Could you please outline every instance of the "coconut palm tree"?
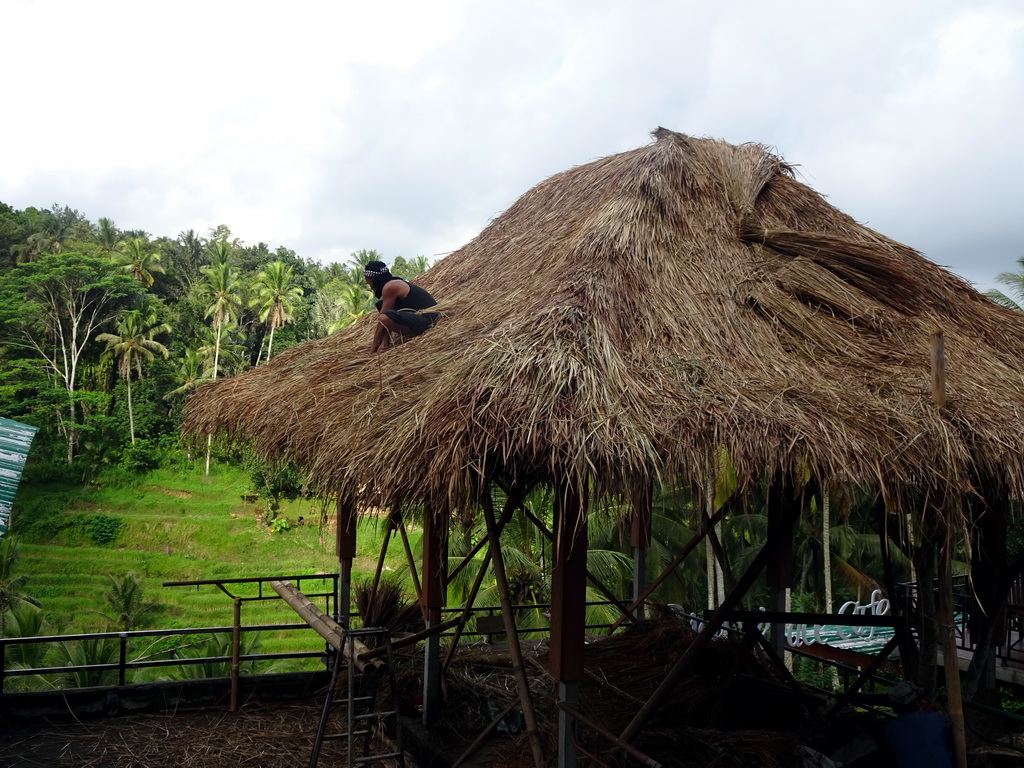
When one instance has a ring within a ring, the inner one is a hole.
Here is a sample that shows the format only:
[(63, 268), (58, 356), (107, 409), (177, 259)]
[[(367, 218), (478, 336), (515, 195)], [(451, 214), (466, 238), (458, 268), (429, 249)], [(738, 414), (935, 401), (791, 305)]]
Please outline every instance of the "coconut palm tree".
[[(239, 316), (244, 306), (243, 292), (237, 273), (226, 260), (218, 260), (201, 269), (206, 278), (200, 285), (200, 293), (207, 301), (206, 317), (211, 318), (216, 336), (213, 365), (210, 378), (215, 381), (218, 375), (220, 344), (225, 327)], [(223, 245), (218, 242), (213, 245)]]
[(132, 238), (121, 244), (117, 259), (123, 271), (129, 274), (147, 288), (152, 287), (154, 280), (154, 273), (163, 273), (164, 269), (160, 266), (161, 254), (142, 238)]
[(998, 275), (996, 280), (1009, 288), (1012, 296), (1008, 296), (997, 290), (992, 290), (986, 293), (992, 299), (998, 303), (1009, 308), (1024, 312), (1024, 257), (1020, 257), (1017, 261), (1020, 272), (1004, 272)]
[[(200, 284), (200, 293), (208, 302), (205, 316), (212, 318), (215, 335), (213, 362), (210, 380), (216, 380), (219, 367), (222, 335), (226, 325), (239, 316), (244, 306), (243, 291), (236, 272), (230, 265), (231, 246), (225, 242), (217, 240), (210, 244), (211, 264), (200, 269), (207, 279)], [(208, 435), (205, 465), (205, 474), (209, 474), (212, 435)]]
[(250, 305), (258, 310), (259, 319), (267, 324), (270, 331), (267, 350), (267, 363), (271, 357), (274, 334), (276, 329), (293, 320), (293, 314), (297, 304), (303, 295), (303, 289), (294, 283), (293, 267), (280, 261), (269, 262), (256, 277), (254, 285), (254, 295)]
[(181, 383), (178, 387), (164, 395), (164, 399), (169, 399), (175, 396), (192, 392), (204, 383), (211, 379), (203, 375), (203, 369), (205, 356), (201, 349), (186, 349), (178, 370), (178, 379)]
[(125, 378), (127, 389), (127, 400), (131, 441), (134, 446), (135, 440), (131, 388), (131, 375), (133, 366), (141, 378), (143, 361), (151, 362), (158, 353), (166, 359), (170, 354), (165, 346), (153, 339), (154, 335), (171, 331), (169, 325), (159, 320), (155, 306), (151, 305), (143, 310), (130, 310), (123, 313), (117, 320), (115, 333), (104, 333), (97, 336), (96, 341), (107, 344), (103, 354), (117, 360), (120, 374)]
[(122, 235), (112, 219), (104, 217), (98, 219), (97, 226), (95, 230), (95, 238), (102, 250), (108, 253), (114, 252)]

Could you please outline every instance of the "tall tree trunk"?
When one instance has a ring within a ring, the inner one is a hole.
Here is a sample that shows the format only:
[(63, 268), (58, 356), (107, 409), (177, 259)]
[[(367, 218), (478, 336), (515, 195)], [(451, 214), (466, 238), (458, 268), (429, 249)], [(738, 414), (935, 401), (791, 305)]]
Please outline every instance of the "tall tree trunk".
[(265, 363), (269, 363), (271, 356), (273, 342), (275, 329), (275, 326), (272, 322), (271, 326), (271, 330), (269, 338), (268, 343), (267, 355)]
[(131, 386), (131, 374), (130, 367), (126, 377), (127, 391), (127, 403), (129, 419), (131, 443), (135, 445), (134, 425)]
[[(217, 379), (218, 371), (222, 324), (217, 321), (216, 326), (217, 331), (216, 333), (213, 373), (211, 378), (214, 382)], [(212, 441), (212, 434), (208, 434), (208, 438), (205, 461), (205, 475), (209, 477), (210, 468)]]
[(76, 432), (75, 428), (76, 412), (74, 397), (74, 389), (73, 386), (68, 390), (69, 398), (69, 422), (66, 430), (67, 444), (67, 459), (69, 466), (73, 463), (76, 445)]

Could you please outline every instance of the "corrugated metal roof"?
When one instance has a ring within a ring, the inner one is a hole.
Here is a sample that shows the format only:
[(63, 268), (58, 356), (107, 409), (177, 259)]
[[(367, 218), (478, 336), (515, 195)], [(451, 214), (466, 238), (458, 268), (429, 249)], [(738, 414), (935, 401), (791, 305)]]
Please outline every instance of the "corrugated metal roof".
[(6, 534), (14, 500), (32, 441), (38, 428), (0, 417), (0, 540)]

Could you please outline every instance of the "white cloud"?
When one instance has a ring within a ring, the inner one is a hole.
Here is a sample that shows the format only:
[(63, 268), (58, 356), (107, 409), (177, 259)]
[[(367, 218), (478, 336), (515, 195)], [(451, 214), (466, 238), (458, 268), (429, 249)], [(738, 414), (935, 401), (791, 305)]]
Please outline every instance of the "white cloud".
[(341, 260), (358, 248), (376, 248), (389, 256), (443, 253), (460, 246), (530, 186), (567, 167), (643, 144), (657, 125), (697, 135), (766, 143), (800, 166), (803, 178), (849, 213), (988, 287), (1024, 250), (1016, 225), (1024, 174), (1015, 139), (1024, 116), (1024, 8), (1011, 0), (964, 4), (954, 0), (830, 3), (808, 0), (714, 4), (657, 0), (639, 5), (608, 0), (356, 3), (185, 2), (174, 4), (7, 0), (0, 64), (6, 72), (8, 116), (0, 125), (0, 200), (18, 207), (62, 204), (161, 236), (226, 224), (244, 241), (288, 246), (304, 256)]

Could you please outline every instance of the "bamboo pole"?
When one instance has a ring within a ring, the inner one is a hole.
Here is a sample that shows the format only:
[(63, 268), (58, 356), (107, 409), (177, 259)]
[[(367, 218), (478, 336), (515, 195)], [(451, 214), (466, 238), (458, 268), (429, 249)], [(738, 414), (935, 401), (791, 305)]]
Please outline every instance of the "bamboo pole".
[(954, 607), (953, 603), (951, 554), (952, 542), (951, 525), (946, 521), (945, 539), (940, 558), (940, 629), (944, 672), (947, 694), (947, 712), (953, 736), (954, 757), (958, 768), (967, 768), (966, 736), (958, 654), (954, 632)]
[(509, 649), (519, 692), (520, 701), (524, 716), (528, 737), (536, 768), (543, 768), (546, 764), (535, 711), (529, 686), (529, 681), (524, 665), (501, 549), (499, 535), (490, 493), (490, 484), (485, 482), (481, 490), (483, 511), (487, 528), (489, 547), (494, 575), (499, 593)]
[[(490, 550), (486, 551), (469, 594), (464, 602), (463, 611), (459, 618), (457, 628), (450, 642), (441, 670), (442, 675), (446, 674), (456, 652), (462, 633), (469, 618), (478, 593), (490, 563)], [(505, 507), (497, 525), (499, 536), (526, 494), (522, 490), (513, 492), (506, 491), (507, 497)], [(449, 584), (455, 573), (471, 561), (472, 555), (489, 542), (486, 535), (474, 548), (472, 553), (464, 559), (449, 578)]]
[[(413, 634), (394, 639), (391, 643), (392, 651), (413, 645), (423, 640), (458, 626), (460, 620), (456, 618), (432, 626)], [(368, 650), (362, 654), (363, 658), (370, 659), (386, 655), (387, 651), (386, 645)]]
[[(765, 568), (771, 556), (775, 554), (772, 550), (783, 536), (790, 535), (801, 508), (786, 509), (776, 522), (771, 536), (761, 549), (735, 587), (725, 600), (706, 621), (687, 649), (679, 656), (658, 687), (651, 695), (646, 703), (622, 732), (620, 739), (628, 743), (636, 737), (656, 711), (666, 700), (684, 676), (688, 673), (695, 662)], [(711, 520), (705, 520), (706, 527)]]
[(386, 524), (385, 533), (378, 559), (372, 584), (371, 592), (376, 593), (383, 571), (387, 554), (389, 548), (391, 537), (395, 527), (395, 511), (390, 510)]
[(270, 581), (272, 587), (298, 615), (302, 618), (331, 646), (344, 655), (348, 646), (352, 645), (353, 662), (362, 674), (373, 675), (382, 671), (386, 665), (380, 660), (370, 655), (370, 649), (355, 638), (351, 638), (351, 643), (346, 643), (346, 630), (329, 616), (321, 611), (289, 581)]
[(396, 524), (401, 537), (414, 588), (414, 591), (417, 601), (421, 601), (422, 595), (422, 589), (414, 555), (413, 555), (403, 517), (398, 513)]
[[(453, 659), (464, 628), (472, 612), (472, 608), (490, 563), (490, 552), (488, 550), (484, 556), (473, 585), (463, 607), (463, 611), (459, 618), (455, 634), (450, 643), (442, 667), (442, 675), (446, 673)], [(499, 524), (499, 531), (503, 528)]]
[(653, 582), (644, 590), (643, 594), (634, 600), (608, 630), (608, 634), (612, 634), (626, 619), (627, 615), (632, 615), (633, 611), (646, 600), (648, 596), (670, 576), (678, 565), (692, 552), (707, 535), (714, 524), (725, 516), (727, 510), (731, 505), (731, 501), (722, 506), (713, 517), (704, 519), (701, 528), (687, 543), (673, 560)]

